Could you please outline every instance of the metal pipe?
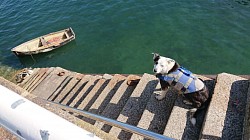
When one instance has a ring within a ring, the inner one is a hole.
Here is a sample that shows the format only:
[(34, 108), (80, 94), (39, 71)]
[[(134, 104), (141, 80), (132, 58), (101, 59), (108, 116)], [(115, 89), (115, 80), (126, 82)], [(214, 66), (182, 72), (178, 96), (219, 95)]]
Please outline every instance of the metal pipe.
[(120, 128), (129, 132), (137, 134), (142, 136), (146, 138), (152, 139), (163, 140), (174, 140), (171, 138), (167, 137), (163, 135), (158, 134), (154, 132), (150, 131), (134, 126), (124, 123), (111, 119), (101, 116), (85, 111), (74, 108), (73, 108), (69, 106), (64, 105), (49, 101), (46, 101), (49, 103), (54, 105), (71, 112), (76, 113), (83, 116), (97, 121), (104, 122), (106, 124)]
[(1, 85), (0, 86), (0, 124), (12, 133), (18, 136), (19, 138), (24, 139), (47, 140), (67, 140), (71, 139), (76, 140), (88, 139), (93, 140), (97, 140), (101, 139), (97, 137), (92, 134), (92, 133), (85, 130), (64, 119), (45, 109), (32, 102), (12, 91), (5, 87)]

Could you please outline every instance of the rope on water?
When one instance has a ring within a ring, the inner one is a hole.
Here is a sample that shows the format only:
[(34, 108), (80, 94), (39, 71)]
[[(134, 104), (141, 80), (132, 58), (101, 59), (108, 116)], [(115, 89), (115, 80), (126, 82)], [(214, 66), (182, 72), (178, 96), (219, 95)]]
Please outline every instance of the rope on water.
[(28, 46), (26, 46), (29, 51), (29, 55), (30, 55), (33, 61), (33, 65), (29, 67), (32, 68), (36, 63), (36, 61), (31, 53), (30, 48), (29, 50)]

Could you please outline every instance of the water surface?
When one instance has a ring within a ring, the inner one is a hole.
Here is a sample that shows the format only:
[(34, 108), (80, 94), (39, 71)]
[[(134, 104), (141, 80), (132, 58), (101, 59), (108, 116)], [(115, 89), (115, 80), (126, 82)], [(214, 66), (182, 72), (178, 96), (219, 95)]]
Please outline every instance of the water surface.
[[(236, 74), (250, 74), (250, 63), (249, 59), (250, 49), (250, 27), (250, 11), (249, 0), (242, 1), (228, 0), (221, 0), (217, 1), (211, 0), (197, 1), (175, 0), (142, 1), (136, 0), (82, 0), (59, 0), (55, 1), (51, 0), (46, 1), (38, 0), (24, 0), (18, 1), (2, 0), (0, 3), (0, 66), (7, 66), (17, 69), (25, 67), (53, 67), (58, 66), (67, 69), (83, 73), (132, 73), (137, 74), (152, 73), (152, 52), (157, 52), (163, 55), (174, 59), (182, 65), (195, 73), (208, 74), (214, 74), (225, 72)], [(31, 56), (18, 58), (10, 52), (10, 49), (24, 42), (48, 33), (63, 29), (68, 27), (72, 27), (76, 35), (76, 40), (68, 44), (61, 48), (51, 52), (32, 56), (35, 60), (34, 62)]]

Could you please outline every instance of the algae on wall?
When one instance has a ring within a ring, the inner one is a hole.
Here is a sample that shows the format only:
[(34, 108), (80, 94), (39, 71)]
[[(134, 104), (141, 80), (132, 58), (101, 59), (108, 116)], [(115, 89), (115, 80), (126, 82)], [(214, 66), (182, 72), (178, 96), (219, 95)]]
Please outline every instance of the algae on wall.
[(18, 70), (15, 69), (7, 66), (1, 66), (0, 69), (0, 77), (2, 77), (14, 83), (15, 83), (15, 75), (17, 74)]

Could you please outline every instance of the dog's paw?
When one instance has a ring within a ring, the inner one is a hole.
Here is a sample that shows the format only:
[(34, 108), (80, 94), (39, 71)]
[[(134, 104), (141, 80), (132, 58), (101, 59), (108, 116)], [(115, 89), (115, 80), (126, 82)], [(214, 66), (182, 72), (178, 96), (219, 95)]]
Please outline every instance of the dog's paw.
[(191, 104), (193, 103), (188, 100), (183, 100), (183, 103), (187, 105), (193, 105)]
[(192, 114), (196, 112), (197, 110), (197, 108), (191, 108), (193, 109), (189, 109), (190, 113), (192, 113)]
[(193, 126), (195, 126), (196, 122), (196, 118), (191, 118), (191, 120), (190, 120)]
[(165, 98), (166, 97), (160, 94), (159, 94), (154, 97), (158, 100), (161, 100)]

